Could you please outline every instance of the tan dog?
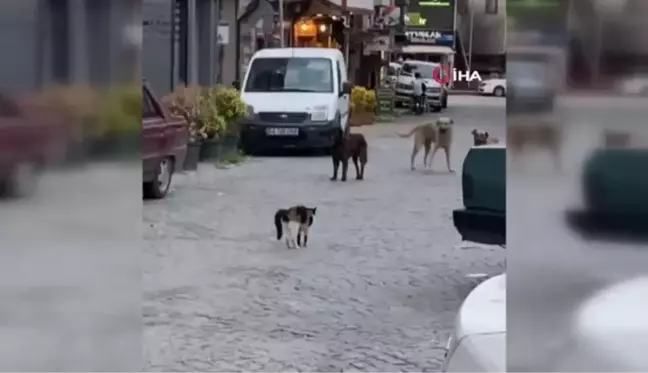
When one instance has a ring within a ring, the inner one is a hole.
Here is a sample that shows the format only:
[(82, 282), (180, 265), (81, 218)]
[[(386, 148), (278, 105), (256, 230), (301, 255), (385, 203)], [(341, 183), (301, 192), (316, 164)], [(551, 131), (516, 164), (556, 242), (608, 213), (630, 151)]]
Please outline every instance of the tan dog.
[[(420, 125), (411, 130), (408, 134), (397, 134), (401, 137), (408, 138), (414, 135), (414, 140), (413, 149), (411, 157), (411, 170), (415, 170), (415, 159), (421, 147), (424, 147), (424, 166), (431, 167), (435, 154), (439, 149), (443, 149), (446, 155), (446, 165), (449, 172), (454, 172), (450, 165), (450, 155), (452, 143), (453, 123), (453, 119), (446, 117), (440, 117), (435, 123), (431, 123)], [(434, 142), (434, 148), (431, 147)], [(428, 161), (428, 155), (430, 160)]]
[(560, 149), (562, 137), (562, 132), (559, 124), (546, 120), (539, 123), (521, 124), (523, 123), (507, 123), (507, 142), (511, 151), (511, 155), (518, 156), (530, 145), (539, 148), (548, 150), (551, 154), (554, 160), (554, 166), (560, 169)]
[(474, 129), (471, 133), (473, 137), (474, 142), (474, 146), (479, 146), (493, 144), (497, 144), (499, 143), (499, 139), (495, 137), (491, 137), (488, 132), (480, 132), (476, 129)]

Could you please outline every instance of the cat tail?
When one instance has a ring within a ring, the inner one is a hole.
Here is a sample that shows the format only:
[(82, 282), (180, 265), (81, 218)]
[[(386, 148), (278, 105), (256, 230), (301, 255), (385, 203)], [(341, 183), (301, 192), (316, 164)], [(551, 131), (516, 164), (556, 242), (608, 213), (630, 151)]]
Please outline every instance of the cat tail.
[(274, 222), (276, 230), (277, 236), (277, 240), (280, 240), (283, 235), (282, 218), (282, 211), (277, 211), (274, 218)]

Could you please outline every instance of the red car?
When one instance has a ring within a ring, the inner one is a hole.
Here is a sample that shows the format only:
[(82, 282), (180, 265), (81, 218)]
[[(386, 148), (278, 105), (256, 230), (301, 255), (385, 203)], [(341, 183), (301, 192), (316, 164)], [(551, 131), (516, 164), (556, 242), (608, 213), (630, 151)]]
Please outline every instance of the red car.
[(17, 100), (4, 95), (0, 94), (0, 197), (25, 197), (30, 195), (34, 190), (39, 179), (39, 175), (45, 166), (63, 153), (71, 134), (71, 126), (66, 126), (64, 121), (56, 119), (46, 108)]
[(142, 149), (143, 163), (143, 187), (144, 197), (158, 199), (165, 197), (169, 190), (174, 172), (182, 168), (187, 149), (189, 130), (188, 123), (182, 118), (171, 116), (151, 92), (146, 83), (143, 83)]

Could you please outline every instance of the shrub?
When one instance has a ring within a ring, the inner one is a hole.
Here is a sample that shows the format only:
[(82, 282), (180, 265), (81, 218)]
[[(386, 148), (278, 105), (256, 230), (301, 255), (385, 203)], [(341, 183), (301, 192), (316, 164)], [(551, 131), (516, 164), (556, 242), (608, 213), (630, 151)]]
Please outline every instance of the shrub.
[(240, 92), (234, 88), (223, 86), (216, 86), (209, 90), (210, 97), (212, 97), (215, 107), (218, 113), (223, 119), (225, 123), (225, 132), (230, 135), (238, 135), (240, 121), (247, 116), (248, 110), (247, 106), (241, 97)]
[(166, 106), (172, 114), (183, 117), (189, 123), (190, 138), (190, 142), (194, 142), (206, 138), (206, 134), (199, 124), (200, 118), (199, 107), (201, 104), (201, 98), (204, 90), (198, 85), (178, 85), (173, 92), (162, 98), (162, 104)]
[(220, 137), (226, 129), (226, 123), (225, 119), (221, 114), (217, 106), (216, 91), (213, 89), (209, 89), (201, 94), (198, 101), (197, 112), (198, 114), (196, 120), (197, 128), (203, 139), (211, 139)]
[(141, 86), (137, 85), (130, 85), (113, 88), (104, 93), (100, 109), (97, 113), (97, 120), (103, 135), (134, 135), (141, 132), (142, 102), (142, 95)]
[(365, 91), (364, 102), (364, 108), (366, 112), (375, 112), (377, 100), (376, 99), (376, 94), (375, 90), (367, 90)]

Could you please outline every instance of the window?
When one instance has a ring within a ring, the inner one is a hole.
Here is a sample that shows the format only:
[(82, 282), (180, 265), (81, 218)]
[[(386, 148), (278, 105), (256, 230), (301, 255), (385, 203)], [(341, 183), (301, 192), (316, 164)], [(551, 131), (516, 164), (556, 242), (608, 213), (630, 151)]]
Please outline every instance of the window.
[(401, 71), (401, 75), (409, 76), (413, 76), (416, 72), (420, 73), (422, 78), (427, 79), (432, 79), (434, 69), (439, 65), (427, 64), (423, 64), (405, 63)]
[(486, 0), (485, 5), (485, 13), (488, 14), (497, 14), (498, 12), (498, 0)]
[(155, 118), (159, 117), (159, 116), (155, 107), (145, 89), (142, 90), (143, 106), (143, 115), (142, 113), (143, 118)]
[(247, 80), (245, 84), (245, 92), (312, 92), (325, 93), (334, 91), (332, 62), (326, 58), (308, 58), (294, 57), (292, 58), (260, 58), (254, 59), (249, 69)]

